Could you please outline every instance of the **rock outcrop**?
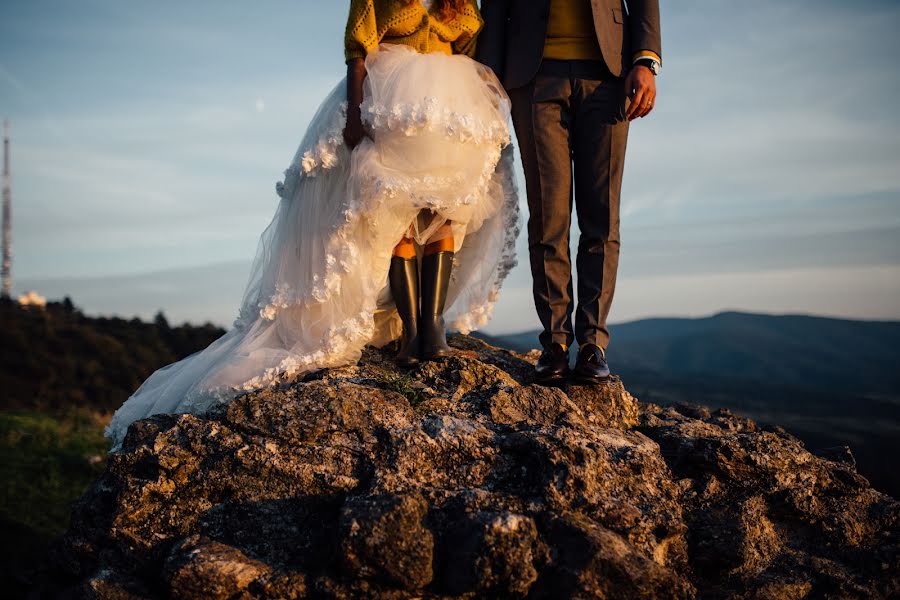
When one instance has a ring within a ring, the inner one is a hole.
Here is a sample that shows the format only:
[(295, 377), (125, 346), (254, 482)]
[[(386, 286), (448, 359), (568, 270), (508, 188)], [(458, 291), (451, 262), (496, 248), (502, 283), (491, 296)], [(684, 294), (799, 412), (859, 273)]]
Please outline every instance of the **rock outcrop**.
[(623, 598), (886, 598), (900, 594), (900, 505), (857, 474), (848, 452), (809, 453), (800, 441), (779, 428), (766, 428), (726, 411), (683, 405), (665, 408), (636, 401), (617, 379), (598, 387), (541, 387), (529, 382), (535, 354), (519, 355), (465, 336), (452, 337), (456, 355), (403, 374), (392, 365), (390, 353), (368, 348), (359, 365), (319, 372), (296, 383), (247, 394), (208, 415), (161, 415), (136, 423), (100, 480), (75, 504), (70, 530), (54, 548), (52, 587), (71, 597), (118, 598)]

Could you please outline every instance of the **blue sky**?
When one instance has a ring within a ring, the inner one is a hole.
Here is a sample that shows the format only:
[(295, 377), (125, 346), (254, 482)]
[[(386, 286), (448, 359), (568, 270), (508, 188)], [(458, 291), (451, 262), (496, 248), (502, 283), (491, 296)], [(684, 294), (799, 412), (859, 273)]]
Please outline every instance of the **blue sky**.
[[(0, 25), (0, 114), (12, 121), (14, 220), (14, 293), (33, 288), (52, 299), (67, 293), (89, 313), (151, 316), (160, 307), (174, 320), (207, 320), (227, 325), (235, 315), (259, 233), (268, 223), (277, 201), (274, 189), (322, 96), (343, 76), (342, 37), (347, 2), (280, 1), (151, 2), (4, 0)], [(663, 3), (664, 63), (656, 112), (631, 128), (622, 203), (622, 259), (613, 322), (654, 315), (701, 315), (725, 309), (825, 314), (863, 318), (900, 319), (900, 118), (897, 114), (900, 2), (681, 0)], [(535, 329), (524, 235), (520, 239), (520, 265), (507, 282), (490, 332)]]

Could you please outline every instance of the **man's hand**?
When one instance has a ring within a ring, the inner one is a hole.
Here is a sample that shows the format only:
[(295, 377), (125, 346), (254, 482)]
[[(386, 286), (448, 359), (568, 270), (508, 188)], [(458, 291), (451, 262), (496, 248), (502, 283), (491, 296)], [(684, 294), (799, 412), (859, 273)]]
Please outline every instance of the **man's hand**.
[(626, 118), (630, 121), (638, 117), (644, 117), (652, 111), (656, 98), (656, 86), (655, 77), (650, 69), (643, 65), (635, 65), (629, 72), (625, 81), (626, 95), (631, 98), (631, 102), (626, 113)]

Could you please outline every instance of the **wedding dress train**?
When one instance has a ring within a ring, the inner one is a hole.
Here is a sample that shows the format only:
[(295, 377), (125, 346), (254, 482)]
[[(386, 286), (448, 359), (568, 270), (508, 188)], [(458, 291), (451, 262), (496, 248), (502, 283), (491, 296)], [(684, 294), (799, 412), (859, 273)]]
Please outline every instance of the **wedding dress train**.
[(245, 391), (275, 384), (318, 369), (355, 363), (366, 344), (381, 346), (400, 336), (401, 324), (387, 284), (392, 249), (410, 229), (417, 242), (423, 243), (443, 224), (450, 221), (456, 254), (444, 312), (448, 328), (468, 332), (487, 323), (504, 278), (516, 263), (515, 244), (520, 226), (509, 131), (509, 100), (492, 71), (464, 55), (420, 54), (407, 46), (384, 44), (367, 56), (362, 116), (369, 134), (351, 153), (341, 138), (346, 118), (345, 81), (340, 81), (320, 105), (277, 191), (281, 199), (271, 222), (262, 233), (234, 327), (204, 349), (154, 372), (116, 412), (105, 432), (118, 450), (131, 422), (157, 413), (203, 413), (216, 403), (226, 402)]

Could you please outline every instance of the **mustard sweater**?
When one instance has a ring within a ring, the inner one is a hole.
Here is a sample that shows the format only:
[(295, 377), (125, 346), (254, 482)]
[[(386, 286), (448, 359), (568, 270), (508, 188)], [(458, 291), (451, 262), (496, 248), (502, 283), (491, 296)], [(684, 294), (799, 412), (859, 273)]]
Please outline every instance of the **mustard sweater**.
[(465, 8), (450, 20), (444, 22), (436, 6), (430, 13), (419, 0), (351, 0), (349, 15), (345, 33), (345, 61), (363, 57), (383, 42), (409, 45), (421, 53), (436, 52), (464, 54), (474, 57), (477, 34), (484, 25), (475, 0), (468, 0)]
[(592, 8), (590, 0), (551, 0), (547, 31), (543, 57), (550, 59), (602, 59), (602, 55), (594, 25)]

